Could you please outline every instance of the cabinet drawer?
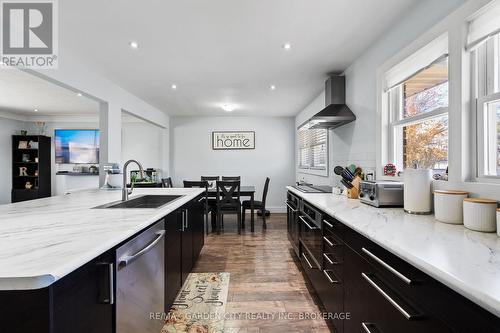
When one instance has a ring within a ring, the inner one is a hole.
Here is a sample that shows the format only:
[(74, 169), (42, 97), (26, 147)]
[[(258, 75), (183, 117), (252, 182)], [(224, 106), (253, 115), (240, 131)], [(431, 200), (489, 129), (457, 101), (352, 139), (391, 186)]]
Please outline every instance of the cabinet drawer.
[(455, 332), (500, 332), (498, 328), (499, 319), (490, 313), (426, 274), (400, 258), (351, 229), (346, 227), (345, 238), (345, 247), (353, 250), (366, 260), (383, 280), (395, 290), (413, 304), (420, 306), (425, 309), (426, 313), (438, 318)]
[(344, 246), (344, 243), (337, 237), (333, 234), (325, 230), (323, 234), (323, 252), (326, 253), (331, 253), (335, 256), (340, 258), (343, 254), (342, 255), (342, 250)]
[(295, 196), (293, 193), (289, 192), (287, 194), (287, 201), (290, 205), (294, 207), (294, 209), (299, 209), (299, 204), (300, 200), (299, 197)]
[(425, 274), (403, 260), (383, 248), (370, 240), (349, 228), (345, 234), (345, 240), (346, 246), (348, 246), (369, 263), (379, 270), (380, 274), (391, 283), (407, 293), (412, 293), (411, 289), (421, 286), (428, 280)]
[(450, 330), (421, 307), (405, 297), (388, 283), (373, 266), (362, 257), (350, 249), (346, 249), (346, 254), (345, 279), (345, 303), (344, 310), (351, 313), (351, 319), (344, 323), (346, 332), (371, 332), (398, 333), (403, 332), (407, 333), (416, 332), (450, 332)]
[(323, 269), (320, 278), (320, 282), (318, 286), (315, 286), (317, 292), (326, 312), (336, 316), (331, 321), (334, 327), (334, 332), (339, 333), (343, 332), (343, 320), (341, 314), (344, 308), (344, 288), (342, 279), (333, 270), (327, 269)]
[(341, 223), (335, 219), (325, 214), (323, 214), (322, 225), (323, 225), (323, 229), (336, 236), (339, 240), (344, 240), (344, 235), (346, 227)]
[(342, 260), (341, 258), (330, 253), (323, 253), (323, 262), (322, 269), (324, 270), (333, 271), (335, 276), (340, 277), (338, 278), (343, 278)]

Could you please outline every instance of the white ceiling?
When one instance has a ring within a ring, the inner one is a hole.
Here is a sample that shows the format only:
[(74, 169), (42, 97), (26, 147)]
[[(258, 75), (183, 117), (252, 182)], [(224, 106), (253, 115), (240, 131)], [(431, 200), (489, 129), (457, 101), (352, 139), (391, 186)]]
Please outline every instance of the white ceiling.
[[(287, 116), (296, 114), (322, 90), (327, 73), (343, 71), (396, 20), (419, 0), (181, 0), (143, 0), (139, 1), (106, 0), (66, 1), (60, 1), (60, 37), (61, 57), (65, 48), (69, 48), (106, 77), (153, 105), (171, 115), (214, 115), (227, 114), (219, 108), (221, 103), (233, 103), (238, 106), (233, 115)], [(141, 46), (134, 51), (127, 45), (133, 39)], [(291, 50), (286, 51), (281, 47), (286, 41), (292, 44)], [(175, 92), (171, 88), (173, 82), (179, 87)], [(268, 88), (274, 83), (278, 89), (272, 91)]]
[[(76, 92), (67, 89), (28, 73), (15, 69), (8, 69), (2, 68), (0, 71), (0, 111), (26, 116), (49, 116), (76, 115), (97, 114), (99, 111), (99, 106), (97, 102), (84, 96), (79, 97)], [(34, 112), (35, 108), (39, 112)]]

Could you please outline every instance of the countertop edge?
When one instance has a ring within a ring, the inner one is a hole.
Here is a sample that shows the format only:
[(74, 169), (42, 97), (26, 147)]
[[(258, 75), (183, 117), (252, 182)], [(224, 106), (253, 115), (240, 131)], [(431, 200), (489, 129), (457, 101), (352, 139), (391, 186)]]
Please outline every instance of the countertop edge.
[[(471, 286), (463, 283), (461, 279), (419, 258), (412, 257), (408, 252), (403, 253), (398, 249), (393, 248), (387, 243), (381, 242), (365, 231), (358, 228), (345, 219), (338, 216), (334, 213), (326, 211), (332, 207), (324, 207), (303, 197), (304, 194), (291, 186), (287, 186), (286, 189), (299, 196), (310, 203), (317, 208), (323, 211), (332, 217), (337, 219), (346, 225), (383, 248), (390, 252), (429, 275), (466, 298), (497, 316), (500, 317), (500, 300), (491, 297), (483, 291), (475, 289), (471, 291)], [(369, 208), (376, 210), (377, 208), (366, 205)], [(329, 193), (320, 193), (324, 195)]]

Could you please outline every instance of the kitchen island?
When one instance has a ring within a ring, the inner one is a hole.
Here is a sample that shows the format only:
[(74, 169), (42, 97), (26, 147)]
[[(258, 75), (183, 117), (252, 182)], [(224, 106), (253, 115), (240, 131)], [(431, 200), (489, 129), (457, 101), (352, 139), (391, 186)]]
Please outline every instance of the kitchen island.
[[(500, 310), (500, 240), (495, 233), (482, 233), (469, 230), (460, 225), (451, 225), (438, 222), (431, 216), (405, 214), (402, 208), (375, 208), (356, 200), (333, 194), (309, 194), (301, 192), (292, 187), (287, 187), (289, 199), (298, 198), (299, 203), (289, 205), (289, 218), (295, 214), (298, 218), (288, 221), (299, 225), (294, 230), (309, 231), (315, 218), (320, 220), (316, 228), (320, 228), (319, 256), (314, 256), (307, 239), (296, 241), (299, 245), (301, 260), (306, 262), (305, 268), (312, 266), (311, 278), (315, 278), (314, 271), (326, 271), (328, 280), (335, 280), (339, 297), (344, 297), (344, 301), (336, 306), (344, 311), (355, 311), (355, 307), (347, 301), (352, 294), (349, 285), (354, 278), (360, 282), (352, 289), (358, 291), (374, 281), (387, 287), (387, 295), (393, 295), (392, 299), (404, 299), (398, 302), (406, 306), (405, 316), (417, 323), (427, 309), (427, 318), (432, 318), (434, 308), (462, 314), (464, 322), (478, 320), (492, 321), (498, 329)], [(362, 270), (353, 275), (349, 275), (357, 267), (350, 267), (357, 259)], [(419, 308), (418, 304), (424, 304), (425, 310), (413, 311), (419, 315), (411, 316), (412, 309)], [(365, 306), (370, 304), (367, 293), (357, 295), (364, 298)], [(418, 328), (431, 333), (433, 325)], [(447, 313), (440, 313), (435, 321), (440, 322)], [(453, 327), (447, 320), (455, 315), (449, 315), (443, 322)], [(470, 310), (474, 315), (481, 313), (478, 317), (468, 316)], [(355, 321), (339, 324), (347, 327)], [(325, 278), (325, 274), (320, 274), (320, 278)], [(313, 214), (308, 212), (312, 206)], [(435, 302), (429, 306), (426, 302)], [(380, 279), (371, 278), (370, 274)], [(331, 297), (326, 297), (327, 304)]]
[[(174, 263), (174, 267), (166, 264), (165, 285), (165, 308), (169, 308), (170, 303), (182, 284), (182, 278), (187, 276), (203, 245), (203, 217), (200, 199), (204, 190), (195, 188), (167, 188), (136, 189), (130, 199), (144, 195), (177, 195), (181, 197), (159, 208), (96, 209), (95, 207), (122, 199), (120, 191), (94, 190), (84, 190), (65, 195), (25, 202), (0, 206), (0, 317), (2, 328), (10, 332), (35, 332), (60, 332), (84, 332), (114, 332), (115, 292), (121, 286), (115, 286), (116, 264), (115, 250), (122, 245), (160, 221), (165, 227), (165, 263)], [(187, 221), (189, 215), (190, 220), (189, 227)], [(83, 324), (74, 321), (79, 319)], [(88, 293), (96, 293), (87, 297)]]

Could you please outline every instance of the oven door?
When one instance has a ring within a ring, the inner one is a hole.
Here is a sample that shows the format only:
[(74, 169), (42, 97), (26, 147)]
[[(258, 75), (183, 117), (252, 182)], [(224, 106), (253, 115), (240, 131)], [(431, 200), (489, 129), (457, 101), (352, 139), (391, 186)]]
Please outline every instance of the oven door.
[(305, 203), (304, 202), (299, 218), (300, 240), (304, 248), (308, 251), (314, 262), (314, 265), (319, 269), (321, 268), (322, 256), (322, 246), (321, 217), (320, 213)]

